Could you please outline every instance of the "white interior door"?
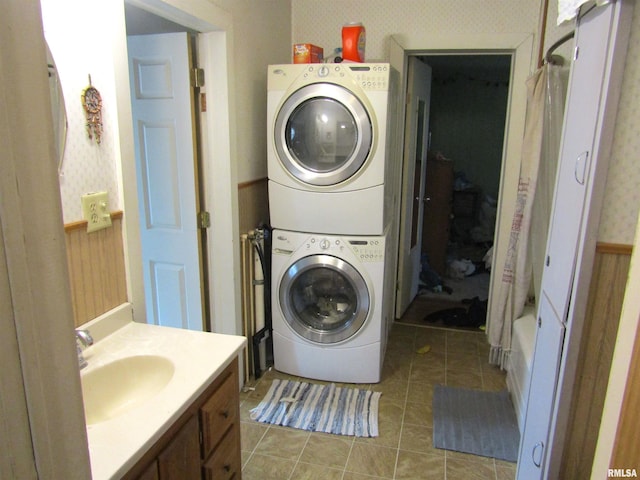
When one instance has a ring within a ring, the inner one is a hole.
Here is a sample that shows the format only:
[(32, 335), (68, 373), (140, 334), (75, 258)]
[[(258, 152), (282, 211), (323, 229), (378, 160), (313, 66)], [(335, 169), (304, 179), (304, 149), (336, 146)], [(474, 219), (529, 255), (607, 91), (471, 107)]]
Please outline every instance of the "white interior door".
[(203, 316), (201, 284), (201, 266), (197, 219), (197, 199), (194, 134), (194, 109), (190, 78), (192, 62), (188, 34), (184, 33), (128, 36), (128, 47), (136, 164), (147, 322), (165, 326), (203, 330)]
[(398, 278), (398, 291), (396, 309), (396, 317), (400, 317), (406, 310), (418, 291), (421, 268), (421, 239), (422, 235), (425, 185), (425, 178), (428, 144), (430, 98), (431, 86), (431, 68), (416, 57), (409, 57), (407, 93), (406, 129), (404, 145), (402, 194), (402, 205), (400, 227)]

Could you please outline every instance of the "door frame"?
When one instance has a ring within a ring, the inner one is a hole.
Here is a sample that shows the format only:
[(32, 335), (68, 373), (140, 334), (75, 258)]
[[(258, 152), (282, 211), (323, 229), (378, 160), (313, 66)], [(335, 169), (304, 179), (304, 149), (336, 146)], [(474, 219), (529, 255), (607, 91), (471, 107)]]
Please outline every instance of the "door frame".
[[(206, 249), (209, 253), (207, 260), (209, 291), (204, 293), (209, 299), (211, 320), (209, 330), (220, 333), (238, 334), (242, 331), (241, 304), (239, 282), (240, 277), (238, 227), (237, 166), (232, 160), (235, 156), (235, 145), (231, 140), (235, 133), (233, 64), (229, 61), (233, 51), (231, 14), (205, 0), (192, 0), (186, 3), (178, 0), (122, 0), (198, 32), (198, 42), (200, 67), (204, 69), (209, 102), (216, 105), (216, 110), (211, 108), (202, 124), (203, 158), (210, 159), (203, 163), (201, 174), (204, 191), (204, 207), (210, 211), (212, 228), (208, 232)], [(135, 165), (134, 156), (133, 127), (131, 117), (130, 95), (128, 88), (129, 76), (126, 51), (126, 36), (122, 35), (121, 45), (114, 45), (114, 63), (120, 146), (121, 184), (125, 214), (124, 219), (125, 252), (128, 292), (136, 321), (145, 321), (144, 294)], [(213, 205), (227, 205), (231, 208), (215, 209)]]
[[(504, 265), (512, 221), (516, 203), (521, 151), (527, 99), (526, 80), (535, 64), (532, 33), (497, 34), (437, 35), (422, 32), (410, 35), (402, 34), (390, 36), (389, 55), (391, 65), (398, 69), (401, 92), (398, 101), (402, 102), (398, 112), (398, 135), (401, 140), (404, 136), (405, 124), (407, 64), (409, 55), (429, 55), (450, 54), (463, 55), (486, 54), (504, 54), (512, 56), (512, 62), (508, 101), (500, 185), (492, 265)], [(493, 292), (496, 275), (491, 274), (487, 318), (491, 317), (495, 302)], [(400, 215), (399, 207), (396, 214)], [(396, 266), (396, 279), (398, 273)]]

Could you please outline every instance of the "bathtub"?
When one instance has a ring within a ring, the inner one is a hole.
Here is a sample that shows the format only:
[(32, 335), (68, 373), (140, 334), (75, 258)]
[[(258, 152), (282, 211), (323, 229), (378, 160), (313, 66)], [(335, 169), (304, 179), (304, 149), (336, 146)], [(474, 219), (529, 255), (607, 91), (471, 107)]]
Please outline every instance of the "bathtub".
[(512, 345), (507, 364), (507, 372), (506, 381), (515, 409), (521, 435), (523, 431), (529, 388), (529, 383), (531, 372), (536, 331), (536, 308), (533, 306), (525, 306), (522, 316), (514, 322), (512, 333)]

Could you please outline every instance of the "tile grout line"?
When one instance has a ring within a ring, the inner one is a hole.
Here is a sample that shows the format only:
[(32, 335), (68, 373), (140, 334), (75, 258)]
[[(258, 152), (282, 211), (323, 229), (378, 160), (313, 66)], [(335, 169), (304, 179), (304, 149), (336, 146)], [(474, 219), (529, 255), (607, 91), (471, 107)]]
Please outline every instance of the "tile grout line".
[(351, 445), (342, 471), (341, 480), (345, 478), (344, 477), (347, 472), (347, 466), (353, 450), (353, 448), (355, 444), (355, 439), (356, 437), (354, 436), (351, 441)]
[(303, 446), (295, 461), (292, 469), (288, 478), (292, 479), (298, 465), (305, 449), (308, 444), (311, 437), (311, 433), (307, 430), (307, 437)]
[[(241, 471), (249, 464), (262, 440), (263, 440), (270, 427), (267, 426), (260, 438), (255, 445), (251, 451), (249, 456), (242, 466)], [(263, 379), (264, 378), (259, 378), (252, 387), (254, 391), (259, 386)], [(242, 407), (244, 403), (249, 399), (246, 398), (241, 402), (240, 407)], [(242, 424), (242, 419), (241, 422)]]
[(259, 445), (269, 430), (269, 427), (267, 427), (256, 444), (251, 451), (249, 456), (246, 461), (242, 466), (241, 470), (243, 470), (245, 466), (247, 466), (250, 462), (254, 455)]
[(405, 394), (401, 420), (399, 436), (397, 444), (396, 452), (396, 456), (393, 474), (393, 478), (396, 478), (399, 460), (400, 448), (402, 439), (402, 435), (404, 430), (404, 423), (405, 419), (408, 400), (408, 396), (411, 383), (411, 375), (413, 367), (414, 356), (414, 352), (416, 347), (416, 343), (417, 329), (414, 328), (411, 347), (411, 355), (409, 365), (409, 370), (407, 380), (407, 385), (405, 390)]

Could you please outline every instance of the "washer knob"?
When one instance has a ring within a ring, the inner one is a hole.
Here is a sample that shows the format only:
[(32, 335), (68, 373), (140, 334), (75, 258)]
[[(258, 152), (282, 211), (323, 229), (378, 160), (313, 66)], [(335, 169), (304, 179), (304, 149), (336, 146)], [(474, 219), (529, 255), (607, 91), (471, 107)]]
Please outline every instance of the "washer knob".
[(324, 239), (320, 241), (320, 248), (324, 250), (327, 250), (330, 246), (330, 241), (326, 239)]
[(322, 66), (318, 69), (318, 73), (317, 71), (319, 77), (325, 77), (329, 75), (329, 68), (326, 66)]

